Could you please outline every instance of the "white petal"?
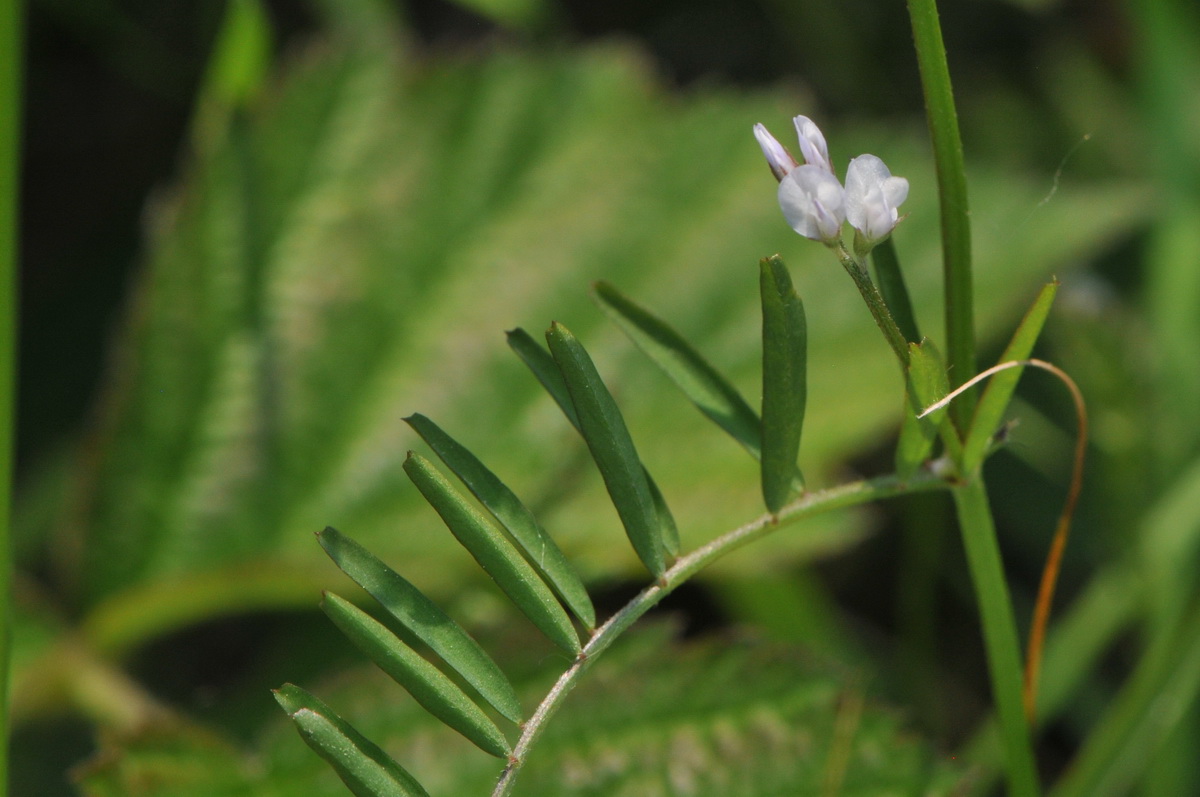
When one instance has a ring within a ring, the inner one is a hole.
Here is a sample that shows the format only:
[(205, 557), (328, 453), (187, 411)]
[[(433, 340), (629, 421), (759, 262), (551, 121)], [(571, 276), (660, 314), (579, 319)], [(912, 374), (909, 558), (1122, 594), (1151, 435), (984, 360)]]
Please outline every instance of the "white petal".
[(762, 124), (754, 124), (754, 134), (761, 148), (771, 170), (777, 180), (782, 180), (785, 175), (798, 165), (794, 158), (769, 132)]
[(781, 208), (790, 226), (798, 233), (813, 240), (832, 242), (839, 237), (845, 218), (845, 193), (840, 184), (832, 174), (815, 165), (801, 165), (792, 170), (780, 183), (778, 195)]
[(820, 130), (812, 120), (805, 116), (795, 116), (793, 121), (796, 128), (803, 157), (807, 164), (820, 167), (829, 172), (833, 173), (825, 138)]
[(852, 160), (847, 170), (846, 183), (846, 215), (852, 226), (859, 231), (869, 244), (886, 238), (898, 221), (898, 206), (907, 198), (908, 182), (905, 178), (893, 177), (885, 164), (877, 156), (866, 154)]
[(906, 178), (898, 177), (889, 177), (883, 181), (882, 187), (885, 199), (891, 207), (896, 208), (906, 200), (909, 189), (909, 183)]

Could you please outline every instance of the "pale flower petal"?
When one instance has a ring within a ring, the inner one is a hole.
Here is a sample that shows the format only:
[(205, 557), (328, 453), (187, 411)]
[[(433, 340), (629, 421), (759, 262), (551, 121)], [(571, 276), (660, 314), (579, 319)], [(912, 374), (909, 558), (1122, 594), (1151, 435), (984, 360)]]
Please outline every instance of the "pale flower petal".
[(846, 194), (838, 180), (829, 172), (818, 166), (805, 164), (797, 167), (788, 173), (780, 183), (778, 196), (781, 208), (788, 222), (796, 232), (808, 238), (833, 245), (840, 237), (841, 229), (846, 217)]
[(829, 156), (826, 141), (821, 131), (811, 119), (802, 115), (794, 117), (794, 122), (805, 163), (819, 167), (832, 174), (833, 170)]
[(859, 238), (868, 249), (884, 239), (892, 232), (899, 220), (898, 206), (907, 198), (909, 185), (905, 178), (891, 176), (890, 171), (879, 157), (867, 154), (853, 159), (848, 168), (846, 178), (846, 218), (859, 233)]
[(754, 134), (761, 148), (771, 170), (777, 180), (781, 180), (793, 169), (798, 165), (796, 159), (769, 133), (763, 124), (754, 124)]

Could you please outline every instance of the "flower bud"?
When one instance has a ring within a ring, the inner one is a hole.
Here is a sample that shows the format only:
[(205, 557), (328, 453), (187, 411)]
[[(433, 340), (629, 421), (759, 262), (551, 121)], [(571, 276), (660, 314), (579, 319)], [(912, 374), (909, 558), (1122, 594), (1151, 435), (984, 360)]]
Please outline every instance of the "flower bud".
[(769, 133), (763, 124), (754, 124), (754, 134), (768, 162), (769, 167), (778, 181), (782, 181), (785, 176), (798, 165), (796, 159)]

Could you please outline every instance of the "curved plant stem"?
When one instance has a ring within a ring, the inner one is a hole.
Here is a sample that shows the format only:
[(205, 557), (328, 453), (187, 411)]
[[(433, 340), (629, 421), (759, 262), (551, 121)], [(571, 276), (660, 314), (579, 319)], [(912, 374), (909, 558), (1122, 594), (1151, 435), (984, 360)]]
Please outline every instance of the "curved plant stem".
[(671, 592), (717, 559), (790, 523), (830, 510), (858, 505), (903, 494), (951, 487), (946, 481), (928, 471), (923, 471), (904, 483), (890, 475), (807, 494), (787, 505), (776, 515), (765, 515), (725, 534), (675, 561), (659, 580), (642, 591), (596, 630), (575, 662), (560, 677), (525, 724), (512, 756), (493, 792), (492, 797), (511, 795), (518, 774), (545, 725), (596, 658), (636, 621)]
[[(936, 167), (940, 203), (943, 252), (946, 352), (951, 384), (956, 384), (975, 374), (975, 340), (974, 336), (970, 220), (963, 152), (950, 78), (935, 0), (907, 0), (925, 99), (927, 118)], [(967, 429), (975, 402), (968, 396), (951, 408), (951, 416), (961, 432)]]
[(8, 689), (11, 633), (11, 547), (9, 529), (11, 512), (12, 458), (15, 369), (15, 341), (17, 229), (22, 33), (21, 0), (0, 0), (0, 729), (0, 772), (0, 797), (7, 793), (8, 773)]

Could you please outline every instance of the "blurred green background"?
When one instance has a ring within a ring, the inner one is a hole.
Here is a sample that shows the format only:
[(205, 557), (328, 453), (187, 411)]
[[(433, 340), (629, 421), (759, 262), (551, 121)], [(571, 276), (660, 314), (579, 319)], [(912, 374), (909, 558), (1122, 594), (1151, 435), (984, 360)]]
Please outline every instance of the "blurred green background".
[[(809, 310), (811, 388), (801, 464), (814, 487), (887, 471), (902, 402), (886, 347), (833, 258), (785, 227), (750, 126), (762, 121), (788, 144), (791, 116), (804, 112), (824, 128), (837, 166), (871, 151), (911, 181), (910, 216), (894, 235), (925, 334), (940, 339), (937, 203), (905, 5), (881, 0), (387, 3), (29, 2), (23, 220), (14, 794), (340, 793), (282, 721), (266, 690), (288, 680), (317, 684), (359, 661), (314, 609), (321, 588), (347, 589), (310, 535), (328, 523), (365, 542), (499, 648), (524, 632), (399, 473), (405, 452), (419, 443), (400, 418), (424, 411), (482, 457), (533, 506), (610, 610), (640, 584), (635, 562), (578, 441), (503, 343), (502, 330), (563, 321), (585, 341), (621, 403), (642, 454), (676, 513), (688, 549), (760, 513), (754, 464), (692, 411), (587, 300), (587, 284), (604, 278), (665, 317), (757, 400), (757, 258), (780, 251)], [(960, 1), (941, 9), (971, 179), (982, 363), (989, 364), (1041, 283), (1055, 275), (1065, 283), (1039, 354), (1068, 370), (1082, 386), (1094, 420), (1087, 481), (1064, 572), (1047, 669), (1041, 764), (1064, 794), (1196, 794), (1200, 617), (1192, 572), (1200, 559), (1200, 367), (1200, 12), (1188, 2)], [(983, 794), (996, 761), (984, 733), (986, 682), (971, 595), (946, 505), (923, 496), (863, 512), (818, 519), (733, 556), (667, 606), (691, 635), (747, 633), (806, 650), (900, 709), (904, 726), (943, 752), (968, 750)], [(1022, 385), (1011, 442), (988, 467), (1019, 617), (1026, 618), (1067, 480), (1074, 423), (1065, 393), (1036, 373)], [(446, 795), (465, 785), (411, 745)], [(535, 643), (525, 670), (562, 666)]]

